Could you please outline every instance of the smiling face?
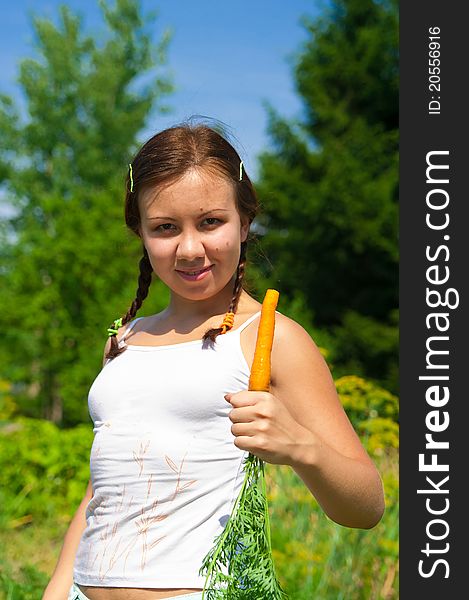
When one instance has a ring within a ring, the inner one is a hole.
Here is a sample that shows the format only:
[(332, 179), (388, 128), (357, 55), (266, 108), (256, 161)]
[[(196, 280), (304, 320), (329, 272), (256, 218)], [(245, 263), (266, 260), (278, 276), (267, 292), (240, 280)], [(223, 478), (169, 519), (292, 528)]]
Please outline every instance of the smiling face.
[(239, 262), (241, 242), (247, 239), (250, 221), (245, 217), (241, 217), (237, 211), (234, 186), (227, 179), (191, 169), (182, 178), (157, 192), (152, 186), (143, 190), (138, 199), (141, 219), (140, 235), (147, 250), (152, 267), (156, 275), (177, 295), (192, 300), (210, 299), (229, 285), (231, 294), (233, 278)]

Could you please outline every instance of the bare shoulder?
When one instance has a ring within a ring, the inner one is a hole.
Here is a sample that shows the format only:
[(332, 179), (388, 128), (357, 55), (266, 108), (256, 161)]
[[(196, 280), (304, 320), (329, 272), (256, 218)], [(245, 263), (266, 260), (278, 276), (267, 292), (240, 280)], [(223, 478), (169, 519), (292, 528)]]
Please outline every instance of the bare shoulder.
[(282, 314), (276, 314), (276, 320), (274, 342), (272, 348), (272, 359), (271, 376), (272, 384), (277, 387), (302, 386), (314, 387), (320, 393), (335, 396), (336, 391), (331, 372), (315, 341), (307, 330), (296, 321)]
[(317, 345), (306, 329), (296, 321), (280, 313), (276, 313), (274, 341), (272, 348), (271, 373), (271, 381), (272, 387), (276, 392), (293, 397), (295, 389), (298, 395), (313, 394), (318, 400), (327, 398), (337, 400), (335, 385), (329, 368)]
[(298, 322), (291, 318), (276, 310), (275, 317), (275, 334), (279, 336), (292, 335), (305, 335), (312, 341), (310, 336), (308, 333)]
[(271, 389), (273, 395), (280, 399), (290, 411), (293, 417), (306, 428), (320, 436), (329, 445), (346, 456), (369, 462), (369, 459), (341, 404), (330, 369), (311, 336), (300, 324), (285, 315), (277, 314), (273, 347), (272, 346)]
[(322, 363), (324, 360), (316, 344), (311, 336), (305, 328), (293, 319), (277, 311), (275, 318), (275, 328), (274, 341), (272, 349), (272, 357), (281, 362), (284, 360), (309, 360), (314, 359)]

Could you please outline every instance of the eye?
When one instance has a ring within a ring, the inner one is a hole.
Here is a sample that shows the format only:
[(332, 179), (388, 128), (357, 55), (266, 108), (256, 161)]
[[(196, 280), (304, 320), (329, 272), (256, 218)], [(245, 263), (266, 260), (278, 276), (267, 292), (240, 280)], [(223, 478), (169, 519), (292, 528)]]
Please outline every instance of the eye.
[[(156, 226), (154, 229), (155, 232), (164, 234), (173, 232), (177, 229), (175, 225), (171, 223), (163, 223)], [(208, 217), (201, 222), (202, 226), (211, 227), (223, 222), (219, 219), (214, 217)]]
[(166, 232), (171, 231), (171, 227), (174, 227), (174, 225), (170, 223), (164, 223), (159, 225), (153, 229), (157, 232)]

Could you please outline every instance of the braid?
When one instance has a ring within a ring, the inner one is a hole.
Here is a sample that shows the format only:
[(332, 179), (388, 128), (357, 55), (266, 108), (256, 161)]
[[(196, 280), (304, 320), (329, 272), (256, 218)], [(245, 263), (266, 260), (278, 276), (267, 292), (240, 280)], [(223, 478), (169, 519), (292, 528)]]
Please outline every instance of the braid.
[(219, 328), (212, 328), (206, 331), (203, 337), (204, 342), (209, 338), (213, 343), (219, 334), (223, 334), (232, 328), (234, 322), (234, 318), (238, 305), (242, 290), (242, 285), (245, 272), (247, 244), (247, 241), (241, 243), (241, 250), (240, 257), (237, 269), (232, 299), (228, 311), (225, 316), (221, 325)]
[[(143, 255), (139, 262), (139, 268), (138, 287), (136, 292), (136, 296), (122, 320), (122, 325), (126, 324), (134, 318), (138, 310), (139, 310), (148, 294), (150, 285), (152, 280), (152, 274), (153, 270), (145, 246), (143, 250)], [(117, 340), (116, 334), (111, 335), (111, 346), (106, 358), (114, 358), (123, 352), (126, 348), (119, 348)]]

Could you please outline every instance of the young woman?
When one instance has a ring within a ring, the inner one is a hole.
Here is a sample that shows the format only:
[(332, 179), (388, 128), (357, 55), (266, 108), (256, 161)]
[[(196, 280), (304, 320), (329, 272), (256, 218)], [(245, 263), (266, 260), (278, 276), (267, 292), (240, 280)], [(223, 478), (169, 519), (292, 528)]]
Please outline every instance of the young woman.
[[(71, 525), (58, 564), (43, 600), (58, 598), (65, 581), (70, 600), (153, 600), (165, 598), (200, 599), (205, 577), (199, 574), (200, 564), (227, 521), (243, 481), (242, 462), (250, 451), (268, 463), (291, 465), (331, 519), (347, 527), (370, 528), (377, 524), (384, 510), (383, 489), (379, 474), (360, 442), (340, 404), (330, 372), (311, 337), (299, 324), (277, 311), (273, 348), (270, 392), (247, 391), (262, 305), (243, 289), (249, 229), (258, 209), (256, 194), (234, 147), (222, 136), (207, 125), (182, 125), (161, 131), (144, 144), (131, 163), (127, 183), (125, 214), (127, 226), (141, 239), (143, 248), (136, 296), (126, 314), (109, 329), (110, 337), (105, 347), (103, 368), (91, 386), (88, 403), (96, 434), (91, 451), (91, 480), (85, 497)], [(148, 293), (153, 273), (170, 288), (170, 303), (161, 313), (135, 318)]]

